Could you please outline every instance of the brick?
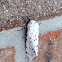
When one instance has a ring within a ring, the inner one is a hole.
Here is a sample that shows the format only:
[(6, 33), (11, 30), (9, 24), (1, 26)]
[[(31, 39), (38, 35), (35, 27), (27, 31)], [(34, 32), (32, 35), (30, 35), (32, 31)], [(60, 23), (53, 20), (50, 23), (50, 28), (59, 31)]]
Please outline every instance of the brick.
[(2, 48), (0, 48), (0, 61), (3, 62), (15, 62), (15, 49), (13, 45), (12, 47)]
[[(38, 56), (37, 59), (35, 59), (32, 62), (62, 62), (62, 59), (61, 58), (62, 58), (62, 30), (58, 30), (58, 31), (52, 31), (52, 32), (49, 32), (48, 33), (43, 35), (43, 36), (40, 36), (40, 41), (39, 41), (39, 45), (38, 46), (39, 46), (39, 53), (38, 53)], [(47, 38), (47, 36), (49, 37)], [(52, 35), (54, 35), (52, 36)], [(53, 37), (53, 36), (55, 36)], [(48, 34), (48, 35), (47, 35)]]

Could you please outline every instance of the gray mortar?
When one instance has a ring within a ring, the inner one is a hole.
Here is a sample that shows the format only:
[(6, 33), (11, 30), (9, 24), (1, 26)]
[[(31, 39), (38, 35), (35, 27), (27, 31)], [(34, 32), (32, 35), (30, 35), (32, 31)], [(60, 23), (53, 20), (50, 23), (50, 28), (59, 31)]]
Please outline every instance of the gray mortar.
[(46, 20), (44, 20), (37, 22), (40, 24), (39, 29), (39, 34), (43, 34), (42, 35), (48, 32), (58, 30), (62, 29), (62, 16), (55, 16), (57, 17)]
[(20, 31), (16, 31), (22, 29), (22, 27), (17, 27), (19, 28), (15, 28), (7, 31), (5, 30), (1, 32), (0, 33), (0, 48), (4, 48), (10, 46), (15, 46), (15, 51), (16, 49), (15, 53), (16, 51), (15, 58), (15, 62), (28, 62), (27, 59), (25, 51), (25, 41), (24, 34), (24, 30)]

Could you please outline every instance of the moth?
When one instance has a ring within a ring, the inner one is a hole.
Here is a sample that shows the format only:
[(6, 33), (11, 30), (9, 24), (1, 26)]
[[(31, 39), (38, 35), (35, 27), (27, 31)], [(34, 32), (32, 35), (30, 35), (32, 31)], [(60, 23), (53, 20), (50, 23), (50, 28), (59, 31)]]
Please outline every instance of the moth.
[(38, 56), (38, 45), (39, 37), (38, 39), (39, 33), (39, 24), (34, 20), (30, 20), (30, 21), (27, 26), (27, 31), (26, 36), (27, 34), (26, 39), (26, 54), (30, 62)]

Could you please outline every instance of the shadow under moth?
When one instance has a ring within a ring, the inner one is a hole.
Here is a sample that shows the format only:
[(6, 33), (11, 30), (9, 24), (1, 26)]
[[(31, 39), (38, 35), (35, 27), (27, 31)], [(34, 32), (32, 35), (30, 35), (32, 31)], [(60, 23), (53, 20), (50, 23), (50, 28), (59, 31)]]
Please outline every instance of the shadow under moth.
[(27, 30), (26, 43), (26, 53), (29, 60), (29, 62), (30, 62), (38, 56), (38, 45), (39, 37), (38, 39), (39, 33), (39, 24), (36, 22), (38, 21), (32, 20), (31, 19), (27, 26)]

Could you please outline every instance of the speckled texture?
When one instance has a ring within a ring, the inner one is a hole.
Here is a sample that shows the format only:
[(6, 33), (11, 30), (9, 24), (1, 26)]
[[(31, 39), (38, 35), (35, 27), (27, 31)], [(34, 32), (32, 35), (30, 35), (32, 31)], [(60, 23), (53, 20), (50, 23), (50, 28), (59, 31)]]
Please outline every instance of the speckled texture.
[[(9, 18), (10, 21), (14, 21), (15, 22), (14, 20), (18, 19), (16, 20), (21, 23), (22, 23), (23, 19), (22, 21), (21, 16), (24, 16), (22, 17), (27, 16), (31, 19), (35, 19), (40, 17), (41, 18), (44, 16), (52, 17), (53, 16), (49, 16), (53, 14), (54, 17), (57, 12), (58, 14), (62, 12), (62, 0), (0, 0), (0, 21), (1, 19), (0, 24), (4, 24), (3, 25), (7, 22), (4, 21), (7, 21)], [(54, 13), (55, 13), (55, 14), (54, 15)]]
[(15, 49), (13, 45), (12, 47), (0, 48), (0, 62), (9, 62), (7, 61), (11, 62), (15, 62)]
[(38, 45), (39, 37), (38, 39), (39, 33), (39, 25), (35, 20), (31, 20), (28, 24), (28, 25), (27, 29), (28, 28), (27, 35), (26, 39), (27, 37), (26, 44), (26, 53), (28, 58), (30, 62), (38, 56)]
[(10, 18), (12, 17), (16, 19), (16, 17), (21, 16), (27, 16), (31, 14), (38, 15), (40, 14), (45, 15), (46, 13), (49, 14), (49, 13), (59, 11), (57, 10), (62, 9), (62, 0), (46, 0), (48, 1), (44, 0), (0, 0), (0, 10), (1, 12), (0, 13), (1, 17), (0, 15), (1, 18), (4, 17), (12, 19)]

